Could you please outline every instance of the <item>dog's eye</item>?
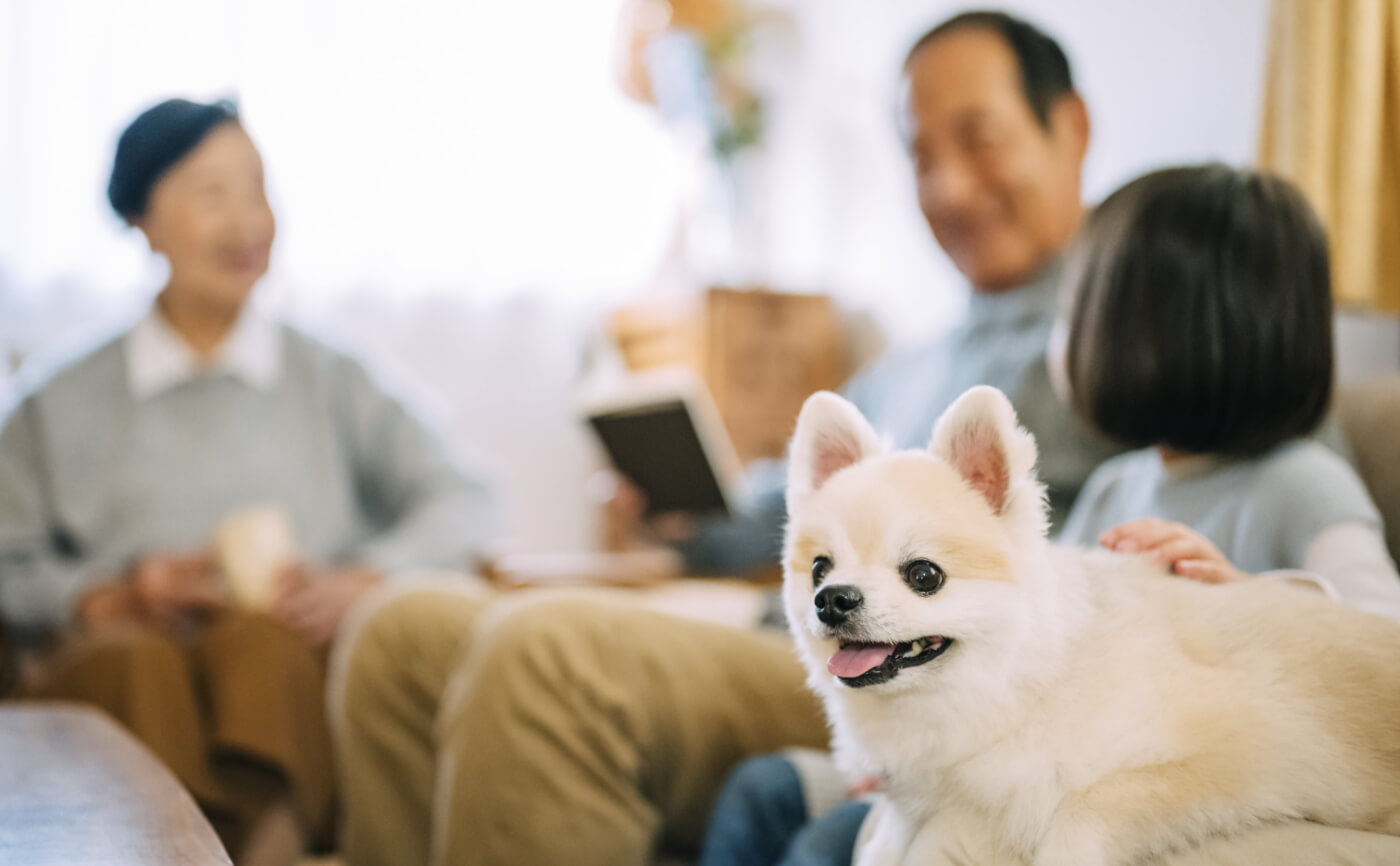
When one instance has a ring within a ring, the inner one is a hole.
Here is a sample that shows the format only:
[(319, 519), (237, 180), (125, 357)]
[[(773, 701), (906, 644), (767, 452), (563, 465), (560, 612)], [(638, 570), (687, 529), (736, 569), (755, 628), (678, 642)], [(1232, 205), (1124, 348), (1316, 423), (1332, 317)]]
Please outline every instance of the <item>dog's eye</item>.
[(921, 559), (908, 562), (901, 568), (904, 579), (911, 589), (922, 595), (931, 595), (942, 588), (946, 580), (946, 576), (943, 570), (936, 564), (930, 561)]
[(833, 563), (831, 559), (825, 556), (818, 556), (813, 560), (812, 571), (813, 587), (819, 586), (833, 568)]

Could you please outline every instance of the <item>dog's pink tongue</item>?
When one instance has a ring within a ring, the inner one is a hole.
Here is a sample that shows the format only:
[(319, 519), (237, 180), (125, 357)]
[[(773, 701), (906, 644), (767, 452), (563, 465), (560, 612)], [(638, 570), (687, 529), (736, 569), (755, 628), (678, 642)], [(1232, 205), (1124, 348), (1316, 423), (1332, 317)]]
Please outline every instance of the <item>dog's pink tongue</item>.
[(828, 662), (828, 672), (841, 678), (854, 678), (862, 675), (882, 664), (895, 648), (893, 644), (880, 644), (842, 648), (831, 656)]

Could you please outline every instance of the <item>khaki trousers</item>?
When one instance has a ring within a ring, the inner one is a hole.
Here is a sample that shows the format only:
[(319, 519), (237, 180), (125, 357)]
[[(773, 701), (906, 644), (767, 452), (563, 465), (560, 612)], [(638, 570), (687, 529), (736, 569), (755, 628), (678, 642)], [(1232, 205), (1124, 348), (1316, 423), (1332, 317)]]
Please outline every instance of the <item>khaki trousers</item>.
[[(565, 596), (541, 592), (495, 597), (486, 589), (395, 587), (360, 608), (336, 650), (329, 699), (344, 788), (343, 852), (348, 866), (643, 866), (661, 855), (694, 854), (714, 797), (728, 769), (745, 757), (791, 746), (825, 747), (828, 734), (787, 636), (713, 625), (646, 610), (622, 596), (598, 592)], [(1264, 829), (1171, 858), (1161, 866), (1393, 866), (1400, 863), (1400, 838), (1293, 823)]]
[(270, 807), (291, 801), (303, 834), (315, 838), (329, 835), (335, 789), (329, 731), (325, 720), (323, 655), (271, 619), (260, 615), (225, 613), (186, 642), (134, 623), (69, 638), (41, 661), (19, 690), (21, 700), (72, 701), (98, 706), (124, 725), (172, 771), (205, 811), (228, 850), (237, 857), (248, 833)]
[(435, 588), (389, 594), (343, 635), (330, 696), (345, 794), (344, 855), (351, 866), (402, 864), (528, 864), (532, 866), (643, 866), (660, 852), (694, 853), (713, 799), (730, 767), (746, 757), (795, 744), (817, 746), (827, 742), (826, 726), (785, 635), (721, 626), (641, 609), (623, 593), (526, 593), (493, 600), (486, 592)]

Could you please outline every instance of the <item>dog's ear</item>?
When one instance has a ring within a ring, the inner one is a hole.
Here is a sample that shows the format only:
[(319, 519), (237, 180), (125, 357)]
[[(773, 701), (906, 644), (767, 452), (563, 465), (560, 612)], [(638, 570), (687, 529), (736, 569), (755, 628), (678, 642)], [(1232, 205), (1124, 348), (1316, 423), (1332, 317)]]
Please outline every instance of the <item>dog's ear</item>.
[(1037, 502), (1043, 495), (1035, 478), (1036, 447), (1032, 436), (1018, 426), (1016, 415), (1009, 401), (1001, 391), (989, 386), (978, 386), (967, 391), (946, 410), (935, 425), (930, 446), (931, 452), (954, 467), (966, 482), (984, 498), (996, 514), (1003, 515), (1010, 509), (1020, 489), (1029, 486)]
[(866, 458), (880, 453), (882, 449), (877, 434), (855, 406), (840, 396), (829, 392), (817, 392), (807, 399), (800, 413), (789, 451), (788, 480), (788, 502), (792, 502), (795, 497), (817, 490), (835, 473)]

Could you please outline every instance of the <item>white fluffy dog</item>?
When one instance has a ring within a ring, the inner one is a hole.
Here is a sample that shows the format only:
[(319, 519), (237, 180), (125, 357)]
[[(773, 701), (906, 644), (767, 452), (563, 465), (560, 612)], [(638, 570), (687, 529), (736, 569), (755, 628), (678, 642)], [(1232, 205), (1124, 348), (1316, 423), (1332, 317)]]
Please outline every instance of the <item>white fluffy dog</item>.
[(1037, 450), (1002, 393), (984, 386), (965, 393), (938, 422), (928, 451), (886, 452), (855, 407), (828, 392), (811, 397), (801, 413), (790, 454), (784, 596), (787, 614), (813, 688), (825, 699), (840, 765), (853, 777), (879, 776), (887, 801), (872, 814), (875, 831), (857, 854), (858, 866), (949, 864), (955, 862), (1049, 866), (1121, 866), (1264, 822), (1302, 820), (1400, 835), (1400, 627), (1300, 589), (1265, 579), (1216, 587), (1169, 576), (1146, 559), (1057, 547), (1048, 542), (1043, 490), (1033, 473)]

